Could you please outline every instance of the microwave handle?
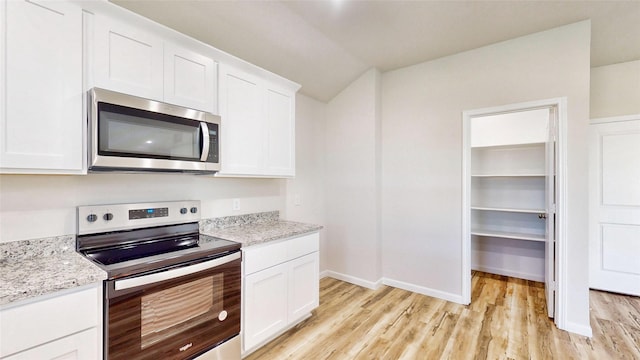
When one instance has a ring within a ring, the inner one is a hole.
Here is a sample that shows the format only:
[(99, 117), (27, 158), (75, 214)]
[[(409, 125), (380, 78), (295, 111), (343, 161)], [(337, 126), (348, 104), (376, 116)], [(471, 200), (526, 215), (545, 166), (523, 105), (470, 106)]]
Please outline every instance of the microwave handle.
[(208, 156), (209, 152), (210, 143), (209, 130), (207, 124), (204, 122), (200, 122), (200, 129), (202, 133), (202, 139), (203, 143), (202, 146), (202, 150), (200, 160), (204, 162), (207, 161)]
[(132, 278), (115, 281), (114, 288), (116, 291), (141, 286), (148, 285), (182, 276), (188, 275), (202, 271), (222, 265), (241, 258), (241, 253), (240, 251), (220, 258), (170, 270)]

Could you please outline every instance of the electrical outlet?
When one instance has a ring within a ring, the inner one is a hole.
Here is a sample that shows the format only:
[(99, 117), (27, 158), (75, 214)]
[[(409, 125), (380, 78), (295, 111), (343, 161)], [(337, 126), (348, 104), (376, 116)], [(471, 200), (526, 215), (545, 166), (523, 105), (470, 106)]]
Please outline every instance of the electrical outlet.
[(303, 203), (302, 202), (300, 194), (295, 194), (294, 197), (294, 204), (295, 206), (299, 206)]
[(232, 207), (234, 211), (236, 211), (240, 210), (240, 200), (238, 199), (233, 199), (232, 203)]

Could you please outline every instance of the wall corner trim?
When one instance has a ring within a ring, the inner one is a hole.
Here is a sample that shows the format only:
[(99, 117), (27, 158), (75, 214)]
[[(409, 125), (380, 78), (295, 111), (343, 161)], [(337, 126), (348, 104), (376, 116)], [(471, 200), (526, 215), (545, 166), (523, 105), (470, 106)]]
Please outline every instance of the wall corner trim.
[(565, 325), (566, 325), (565, 328), (561, 328), (561, 330), (564, 330), (573, 333), (591, 338), (592, 338), (593, 335), (591, 326), (567, 321)]
[(382, 278), (382, 283), (386, 285), (409, 291), (428, 296), (437, 298), (456, 303), (465, 305), (464, 301), (463, 296), (459, 294), (455, 294), (421, 286), (392, 279), (386, 278)]
[(373, 290), (377, 290), (383, 284), (383, 280), (379, 279), (375, 282), (363, 279), (357, 277), (336, 272), (329, 270), (324, 270), (320, 276), (321, 278), (328, 277), (347, 282), (356, 285), (361, 286)]
[(612, 117), (594, 118), (590, 119), (590, 124), (592, 125), (606, 123), (618, 122), (627, 121), (632, 121), (640, 119), (640, 114), (629, 114), (631, 115), (616, 116)]

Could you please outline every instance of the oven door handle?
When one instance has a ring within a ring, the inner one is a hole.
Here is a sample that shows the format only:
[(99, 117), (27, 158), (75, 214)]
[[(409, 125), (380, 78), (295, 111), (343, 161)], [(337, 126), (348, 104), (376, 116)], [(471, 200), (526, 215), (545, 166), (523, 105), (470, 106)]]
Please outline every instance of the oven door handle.
[(137, 277), (115, 281), (114, 286), (116, 291), (147, 285), (195, 273), (219, 266), (241, 258), (241, 252), (238, 252), (219, 258), (213, 260), (207, 261), (192, 265), (165, 271)]

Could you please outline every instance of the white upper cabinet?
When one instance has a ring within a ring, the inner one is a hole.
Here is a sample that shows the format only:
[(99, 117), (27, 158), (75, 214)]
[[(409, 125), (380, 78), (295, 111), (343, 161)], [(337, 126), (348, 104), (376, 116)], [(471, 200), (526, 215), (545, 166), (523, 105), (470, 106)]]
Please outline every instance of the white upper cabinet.
[(262, 85), (259, 79), (236, 70), (228, 66), (221, 65), (220, 88), (220, 114), (222, 118), (221, 141), (221, 160), (222, 172), (226, 174), (258, 175), (264, 170), (263, 155), (265, 124), (263, 116), (264, 101), (262, 94)]
[(130, 25), (101, 15), (96, 15), (94, 26), (94, 63), (92, 67), (94, 76), (94, 86), (156, 100), (163, 101), (163, 63), (164, 59), (163, 46), (163, 40), (159, 37)]
[(220, 112), (223, 124), (221, 134), (222, 168), (221, 175), (240, 176), (295, 176), (295, 91), (278, 87), (261, 78), (222, 63), (220, 67)]
[(83, 168), (82, 79), (82, 9), (68, 2), (56, 1), (1, 1), (0, 7), (0, 66), (0, 171), (4, 173), (81, 173)]
[(164, 98), (166, 102), (177, 104), (187, 107), (217, 113), (216, 102), (217, 95), (216, 93), (217, 87), (217, 63), (212, 59), (187, 49), (169, 43), (165, 43), (164, 52)]
[(291, 176), (295, 175), (295, 151), (294, 147), (295, 143), (295, 95), (282, 89), (277, 89), (273, 87), (267, 87), (266, 92), (266, 117), (268, 132), (268, 140), (266, 156), (266, 166), (268, 174), (287, 176)]
[(94, 53), (93, 64), (89, 64), (89, 69), (93, 71), (93, 86), (200, 110), (217, 113), (216, 79), (217, 63), (211, 58), (165, 40), (160, 36), (129, 23), (125, 23), (104, 15), (95, 15), (94, 32)]

